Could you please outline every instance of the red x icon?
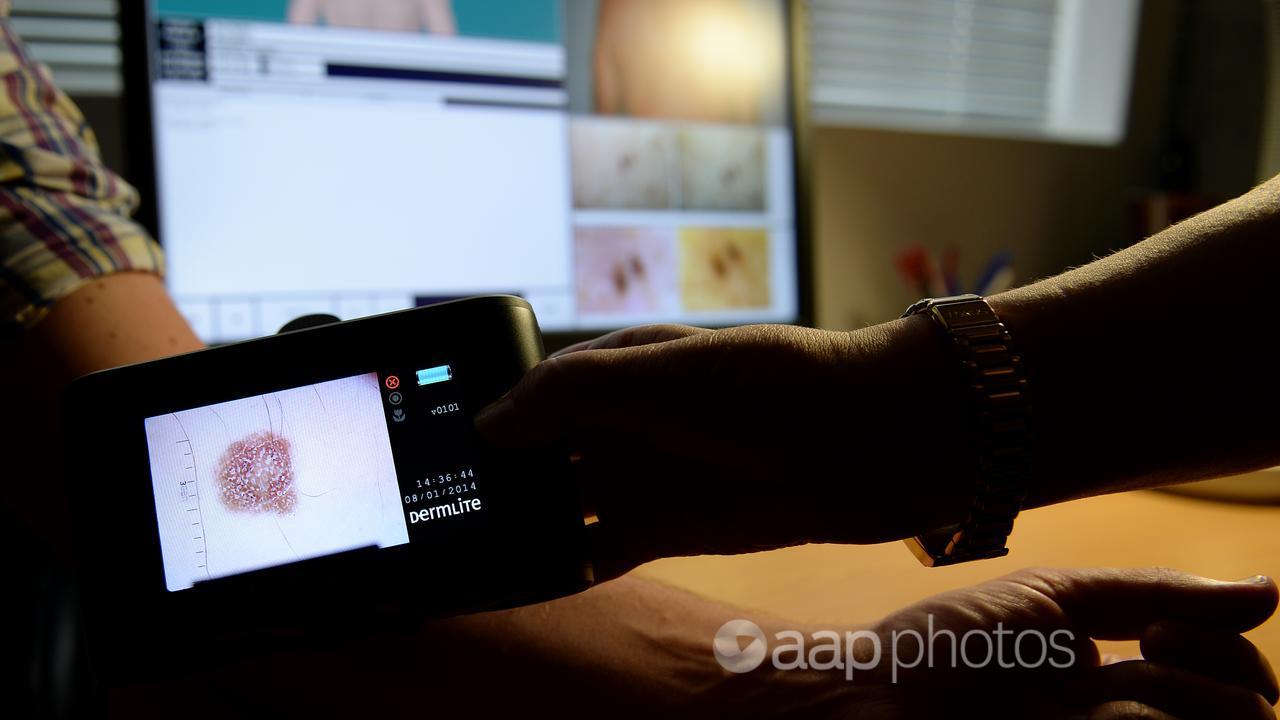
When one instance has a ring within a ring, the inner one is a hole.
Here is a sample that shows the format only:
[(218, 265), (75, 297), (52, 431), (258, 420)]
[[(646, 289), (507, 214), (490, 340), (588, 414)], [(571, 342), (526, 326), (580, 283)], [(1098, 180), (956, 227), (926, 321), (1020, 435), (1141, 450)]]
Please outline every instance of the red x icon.
[(394, 375), (389, 375), (385, 380), (385, 386), (389, 389), (393, 390), (399, 387), (400, 383), (398, 377)]

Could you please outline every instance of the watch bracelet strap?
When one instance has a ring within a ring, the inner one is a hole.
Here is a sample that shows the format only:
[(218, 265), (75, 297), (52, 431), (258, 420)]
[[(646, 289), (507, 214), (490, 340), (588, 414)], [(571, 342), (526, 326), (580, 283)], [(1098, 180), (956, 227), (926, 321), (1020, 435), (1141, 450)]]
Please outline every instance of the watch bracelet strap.
[(1015, 350), (1008, 330), (982, 298), (974, 296), (947, 303), (929, 304), (923, 311), (945, 330), (960, 359), (970, 397), (973, 425), (972, 435), (978, 456), (975, 471), (975, 488), (964, 522), (923, 534), (919, 540), (937, 565), (1007, 555), (1006, 542), (1025, 497), (1030, 470), (1027, 380), (1021, 357)]

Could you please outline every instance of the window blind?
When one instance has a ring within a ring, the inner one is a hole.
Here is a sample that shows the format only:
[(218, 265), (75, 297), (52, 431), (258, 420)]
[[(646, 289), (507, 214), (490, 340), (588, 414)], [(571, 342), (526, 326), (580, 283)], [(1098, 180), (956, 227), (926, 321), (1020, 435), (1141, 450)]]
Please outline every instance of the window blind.
[[(858, 124), (1000, 134), (1110, 138), (1124, 129), (1113, 127), (1118, 116), (1122, 127), (1126, 108), (1137, 0), (809, 0), (807, 6), (810, 97), (815, 120), (822, 124)], [(1113, 77), (1104, 88), (1086, 86), (1098, 80), (1089, 73), (1095, 71), (1124, 77), (1120, 92), (1099, 93), (1116, 85)], [(1121, 20), (1121, 31), (1101, 26)], [(1114, 59), (1110, 67), (1102, 68), (1099, 61)], [(1111, 124), (1101, 128), (1099, 113)], [(1100, 100), (1111, 106), (1098, 108)]]
[(11, 25), (25, 42), (34, 57), (49, 66), (59, 86), (69, 94), (110, 96), (118, 95), (121, 90), (119, 27), (117, 20), (117, 0), (12, 0)]

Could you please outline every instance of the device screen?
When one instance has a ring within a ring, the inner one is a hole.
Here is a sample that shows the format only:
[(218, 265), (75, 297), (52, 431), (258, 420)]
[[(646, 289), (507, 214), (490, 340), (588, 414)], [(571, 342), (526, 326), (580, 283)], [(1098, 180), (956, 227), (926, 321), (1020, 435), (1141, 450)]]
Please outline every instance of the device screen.
[(461, 385), (466, 375), (449, 363), (416, 368), (387, 368), (145, 418), (145, 429), (166, 586), (169, 591), (188, 589), (199, 582), (365, 547), (393, 547), (427, 535), (443, 537), (479, 530), (487, 521), (486, 477), (477, 456), (470, 412), (463, 413)]

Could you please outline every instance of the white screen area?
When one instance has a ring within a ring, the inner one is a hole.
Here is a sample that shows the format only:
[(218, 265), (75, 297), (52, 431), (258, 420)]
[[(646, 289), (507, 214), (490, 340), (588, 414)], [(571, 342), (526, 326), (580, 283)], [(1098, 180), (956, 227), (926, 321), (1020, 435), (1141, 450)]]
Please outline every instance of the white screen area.
[(409, 542), (376, 372), (147, 418), (145, 426), (167, 590), (185, 590), (197, 582), (369, 546), (388, 547)]
[[(564, 161), (566, 118), (561, 114), (446, 107), (434, 103), (382, 101), (372, 113), (367, 99), (344, 97), (256, 97), (172, 88), (163, 93), (159, 142), (167, 188), (164, 215), (166, 237), (181, 238), (171, 243), (172, 281), (183, 293), (253, 295), (268, 289), (276, 293), (304, 295), (318, 290), (349, 295), (378, 289), (456, 294), (481, 289), (561, 288), (569, 284), (569, 258), (563, 235), (568, 223), (568, 176)], [(198, 183), (186, 178), (186, 168), (202, 168)]]
[[(646, 77), (646, 63), (632, 61), (655, 47), (609, 25), (667, 33), (675, 3), (544, 3), (559, 29), (543, 39), (503, 37), (447, 1), (430, 4), (451, 14), (414, 30), (414, 20), (361, 14), (359, 2), (293, 2), (280, 18), (166, 13), (164, 0), (153, 8), (153, 104), (159, 233), (167, 254), (169, 288), (200, 337), (218, 343), (269, 334), (301, 314), (328, 313), (347, 319), (478, 293), (514, 293), (529, 299), (544, 330), (599, 330), (642, 322), (675, 321), (714, 325), (798, 319), (791, 132), (777, 104), (785, 94), (785, 69), (748, 81), (768, 84), (768, 92), (721, 97), (712, 91), (672, 95), (670, 79)], [(716, 24), (715, 41), (723, 45), (726, 26), (759, 45), (755, 16), (768, 18), (772, 43), (785, 44), (780, 2), (740, 0), (746, 13)], [(294, 6), (329, 8), (330, 16), (301, 17)], [(702, 106), (686, 97), (710, 97)]]

